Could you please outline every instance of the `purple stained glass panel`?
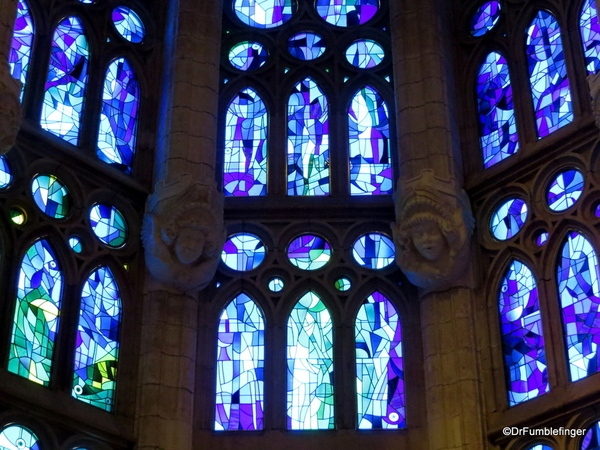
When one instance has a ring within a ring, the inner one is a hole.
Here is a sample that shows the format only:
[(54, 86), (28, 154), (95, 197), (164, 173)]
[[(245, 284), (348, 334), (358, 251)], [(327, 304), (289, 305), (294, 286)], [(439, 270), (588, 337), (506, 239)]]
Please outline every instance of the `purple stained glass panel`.
[(375, 67), (383, 61), (385, 54), (383, 47), (373, 40), (367, 39), (362, 39), (354, 42), (347, 48), (345, 55), (348, 62), (354, 66), (362, 69), (366, 69)]
[(325, 95), (316, 83), (310, 78), (306, 78), (295, 86), (288, 101), (288, 195), (304, 195), (308, 196), (323, 195), (328, 195), (330, 191), (329, 180), (329, 105)]
[(138, 113), (140, 98), (140, 87), (133, 69), (125, 58), (119, 58), (112, 62), (107, 69), (104, 84), (103, 99), (97, 143), (97, 155), (99, 159), (127, 173), (131, 173), (136, 141), (138, 122)]
[(54, 33), (47, 79), (40, 123), (42, 128), (76, 146), (78, 142), (80, 124), (80, 117), (83, 109), (84, 97), (88, 76), (88, 61), (89, 55), (88, 44), (81, 21), (76, 17), (69, 17), (61, 22), (57, 27)]
[(391, 239), (380, 233), (369, 233), (358, 238), (354, 243), (352, 247), (352, 255), (354, 259), (360, 266), (372, 269), (382, 269), (390, 265), (395, 260), (395, 252), (394, 245)]
[(218, 332), (217, 379), (215, 422), (215, 430), (263, 430), (264, 372), (264, 338), (265, 328), (263, 315), (260, 309), (250, 297), (242, 293), (232, 300), (221, 313)]
[(538, 291), (536, 281), (530, 269), (524, 264), (518, 261), (513, 261), (507, 271), (501, 283), (498, 302), (506, 378), (508, 386), (509, 405), (513, 406), (549, 391), (548, 377), (541, 317), (539, 306)]
[(472, 36), (477, 37), (482, 36), (492, 29), (496, 24), (500, 18), (501, 6), (500, 1), (488, 1), (480, 6), (471, 21), (470, 28), (470, 32)]
[(301, 32), (291, 37), (288, 42), (288, 50), (291, 55), (301, 60), (307, 61), (315, 59), (319, 57), (324, 53), (326, 49), (323, 38), (315, 33), (307, 32)]
[(487, 168), (512, 155), (518, 150), (519, 146), (512, 92), (512, 88), (507, 60), (497, 52), (490, 52), (478, 70), (476, 90), (477, 94), (477, 104), (479, 120), (480, 142), (484, 166)]
[(600, 422), (595, 422), (589, 426), (588, 430), (583, 439), (581, 443), (580, 450), (596, 450), (600, 448)]
[(233, 7), (236, 15), (243, 23), (249, 26), (257, 28), (272, 28), (277, 27), (288, 21), (292, 16), (296, 9), (296, 5), (294, 0), (235, 0)]
[(550, 184), (547, 193), (547, 197), (548, 205), (551, 210), (559, 212), (566, 210), (575, 204), (582, 194), (584, 187), (584, 179), (582, 174), (577, 170), (566, 170), (566, 171), (559, 173)]
[(379, 0), (316, 0), (316, 7), (317, 13), (327, 22), (333, 25), (341, 27), (347, 27), (360, 25), (365, 23), (371, 19), (377, 12), (379, 8)]
[(230, 51), (228, 56), (231, 64), (236, 68), (243, 71), (247, 71), (254, 70), (261, 67), (266, 63), (268, 56), (268, 52), (260, 43), (256, 42), (245, 41), (235, 45)]
[(328, 242), (322, 238), (314, 235), (307, 234), (298, 237), (291, 242), (287, 250), (287, 255), (291, 263), (295, 266), (303, 270), (316, 270), (321, 268), (327, 264), (331, 256), (331, 248)]
[(125, 39), (133, 43), (142, 43), (146, 33), (144, 25), (141, 19), (136, 12), (127, 7), (120, 6), (114, 9), (111, 16), (115, 27), (119, 34)]
[(9, 55), (9, 64), (11, 69), (11, 73), (14, 78), (21, 81), (22, 85), (20, 97), (22, 99), (28, 73), (34, 34), (35, 34), (33, 19), (29, 10), (29, 6), (25, 0), (19, 0), (17, 8), (17, 15), (14, 26), (11, 48)]
[(571, 122), (573, 117), (571, 96), (559, 25), (554, 16), (545, 11), (539, 11), (528, 29), (526, 50), (537, 130), (539, 139), (546, 136)]
[(585, 0), (583, 3), (580, 18), (580, 30), (583, 48), (585, 55), (586, 68), (589, 74), (598, 72), (600, 69), (600, 26), (598, 19), (597, 10), (595, 0)]
[(267, 189), (267, 150), (268, 116), (266, 108), (263, 102), (256, 92), (248, 88), (239, 92), (230, 103), (227, 110), (225, 130), (223, 188), (226, 196), (257, 196), (266, 195)]
[(570, 232), (563, 246), (557, 265), (557, 271), (558, 291), (560, 298), (571, 380), (576, 381), (598, 372), (600, 359), (598, 348), (600, 344), (600, 290), (598, 276), (598, 262), (596, 253), (590, 242), (582, 235), (576, 232)]
[(371, 86), (367, 86), (357, 92), (353, 98), (348, 112), (350, 173), (350, 195), (370, 195), (391, 194), (393, 186), (393, 174), (390, 156), (390, 134), (388, 109), (386, 103), (378, 92)]
[(237, 271), (245, 271), (252, 270), (261, 264), (265, 257), (266, 250), (262, 241), (255, 235), (247, 233), (239, 233), (231, 236), (225, 242), (221, 257), (226, 266)]
[(499, 240), (507, 240), (515, 236), (522, 228), (527, 218), (528, 212), (528, 207), (526, 201), (516, 198), (518, 199), (510, 199), (498, 207), (492, 216), (490, 224), (491, 231), (494, 237)]

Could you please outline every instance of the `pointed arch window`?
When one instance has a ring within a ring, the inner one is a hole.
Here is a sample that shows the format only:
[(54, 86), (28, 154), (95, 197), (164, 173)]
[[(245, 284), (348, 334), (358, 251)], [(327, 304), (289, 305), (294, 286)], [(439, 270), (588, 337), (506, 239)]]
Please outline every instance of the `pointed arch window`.
[(535, 278), (528, 266), (518, 260), (513, 260), (501, 281), (498, 298), (498, 304), (506, 378), (508, 386), (509, 405), (513, 406), (549, 391), (548, 375), (537, 285)]
[(597, 8), (594, 0), (584, 0), (581, 10), (580, 19), (580, 30), (586, 66), (588, 74), (595, 73), (600, 69), (600, 25), (598, 22)]
[(81, 21), (76, 17), (72, 16), (62, 21), (57, 27), (54, 33), (50, 60), (40, 123), (42, 128), (76, 146), (78, 142), (86, 86), (88, 79), (89, 50), (88, 43)]
[(390, 301), (382, 293), (374, 292), (364, 301), (357, 314), (355, 326), (358, 422), (358, 429), (385, 429), (404, 428), (406, 423), (405, 418), (404, 380), (401, 325), (399, 315)]
[(17, 15), (15, 23), (9, 59), (9, 64), (11, 68), (11, 73), (14, 78), (21, 81), (22, 85), (21, 90), (21, 100), (22, 100), (28, 72), (35, 30), (32, 16), (30, 12), (29, 6), (26, 0), (19, 0), (17, 8)]
[(293, 430), (314, 429), (334, 429), (333, 358), (333, 333), (331, 316), (321, 299), (313, 292), (309, 292), (300, 298), (290, 314), (287, 325), (287, 389), (288, 393), (287, 406), (287, 428)]
[(216, 395), (215, 430), (263, 430), (264, 390), (264, 342), (265, 324), (262, 311), (248, 295), (241, 293), (230, 302), (222, 311), (219, 321), (218, 334)]
[(8, 365), (9, 371), (43, 385), (49, 384), (56, 338), (58, 332), (62, 297), (63, 277), (55, 254), (47, 240), (42, 239), (31, 245), (23, 257), (20, 268), (17, 287), (17, 295)]

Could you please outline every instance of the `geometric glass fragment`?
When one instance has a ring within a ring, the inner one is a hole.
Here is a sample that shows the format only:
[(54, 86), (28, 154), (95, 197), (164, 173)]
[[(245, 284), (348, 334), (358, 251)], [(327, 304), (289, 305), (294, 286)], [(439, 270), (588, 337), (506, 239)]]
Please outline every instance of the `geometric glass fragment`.
[(498, 207), (492, 216), (490, 223), (490, 228), (494, 237), (499, 240), (506, 240), (511, 238), (517, 234), (523, 226), (527, 218), (528, 211), (528, 207), (524, 200), (516, 198), (508, 200)]
[(600, 368), (600, 354), (598, 346), (600, 345), (600, 294), (598, 264), (596, 253), (589, 241), (582, 235), (573, 231), (568, 233), (557, 264), (557, 280), (562, 312), (563, 323), (570, 371), (571, 381), (576, 381), (598, 372)]
[(323, 238), (313, 235), (306, 234), (295, 238), (289, 245), (287, 251), (287, 255), (291, 263), (295, 266), (303, 270), (316, 270), (321, 268), (328, 263), (331, 255), (331, 248), (328, 242)]
[(352, 254), (355, 261), (361, 266), (372, 269), (381, 269), (390, 265), (395, 260), (395, 250), (394, 245), (390, 238), (380, 233), (370, 233), (362, 236), (355, 241), (352, 247)]
[(296, 2), (293, 0), (234, 0), (233, 5), (234, 11), (239, 20), (251, 27), (267, 29), (277, 27), (288, 21), (292, 16), (296, 9)]
[(282, 291), (285, 286), (285, 284), (284, 280), (278, 277), (275, 277), (270, 280), (268, 284), (269, 289), (273, 292), (278, 292)]
[(214, 426), (215, 430), (263, 430), (264, 368), (264, 342), (265, 324), (261, 310), (252, 299), (242, 292), (230, 302), (222, 311), (219, 322), (218, 333), (216, 399), (215, 421)]
[(42, 212), (55, 219), (62, 219), (68, 215), (72, 202), (71, 195), (67, 187), (54, 175), (49, 174), (47, 175), (39, 175), (33, 178), (31, 186), (32, 195), (35, 203)]
[(349, 141), (350, 183), (350, 195), (370, 195), (391, 194), (393, 186), (393, 176), (390, 155), (390, 131), (388, 111), (386, 103), (378, 92), (370, 86), (365, 86), (353, 96), (348, 112)]
[(385, 56), (385, 50), (376, 42), (369, 39), (362, 39), (356, 41), (349, 46), (345, 53), (347, 61), (354, 66), (363, 69), (371, 68), (380, 64)]
[(352, 284), (351, 280), (345, 277), (344, 277), (337, 279), (334, 284), (335, 288), (340, 291), (345, 292), (351, 289), (352, 285)]
[(68, 243), (70, 247), (73, 251), (77, 253), (81, 253), (83, 250), (83, 245), (81, 241), (78, 237), (74, 236), (73, 236), (69, 238)]
[(547, 197), (548, 205), (550, 209), (557, 212), (566, 210), (575, 204), (583, 192), (584, 186), (584, 179), (582, 174), (577, 170), (568, 170), (560, 173), (556, 176), (550, 184), (547, 193)]
[(245, 71), (253, 70), (263, 66), (266, 62), (268, 57), (268, 52), (260, 43), (256, 42), (244, 41), (233, 46), (228, 55), (230, 63), (237, 69)]
[(58, 333), (61, 304), (63, 277), (54, 253), (47, 240), (37, 240), (27, 251), (23, 257), (18, 278), (16, 303), (8, 365), (9, 371), (39, 384), (45, 385), (49, 384), (55, 341)]
[(327, 98), (317, 84), (309, 77), (296, 84), (288, 100), (288, 137), (288, 195), (329, 195), (329, 110)]
[(0, 450), (42, 450), (38, 442), (38, 438), (30, 429), (16, 425), (12, 425), (3, 429), (0, 433)]
[(599, 25), (595, 0), (584, 0), (582, 7), (580, 18), (580, 30), (584, 53), (585, 53), (585, 61), (588, 74), (597, 73), (600, 69), (600, 23)]
[(22, 100), (28, 72), (34, 34), (35, 34), (33, 20), (26, 0), (19, 0), (17, 7), (17, 16), (15, 21), (11, 47), (8, 59), (11, 71), (11, 75), (22, 83), (20, 97)]
[(110, 247), (117, 248), (123, 246), (127, 240), (128, 232), (127, 224), (123, 215), (116, 207), (103, 204), (95, 204), (90, 210), (89, 217), (91, 228), (100, 241)]
[(72, 396), (79, 400), (107, 411), (111, 411), (113, 407), (116, 388), (116, 377), (119, 348), (119, 333), (122, 314), (121, 297), (120, 292), (113, 274), (107, 266), (101, 266), (90, 274), (83, 287), (82, 291), (76, 342)]
[(27, 220), (27, 215), (23, 209), (17, 206), (10, 208), (9, 213), (11, 221), (17, 225), (23, 225)]
[(72, 144), (77, 146), (80, 126), (80, 119), (83, 109), (84, 97), (88, 76), (88, 60), (89, 56), (88, 43), (80, 20), (75, 17), (68, 17), (58, 25), (53, 37), (50, 60), (40, 123), (42, 128)]
[(289, 38), (288, 43), (288, 50), (291, 55), (301, 60), (307, 61), (315, 59), (319, 57), (324, 53), (326, 49), (323, 38), (321, 36), (311, 32), (302, 32), (296, 34)]
[(494, 27), (500, 18), (501, 6), (500, 1), (494, 0), (496, 1), (489, 1), (480, 6), (471, 21), (470, 28), (470, 34), (475, 37), (483, 36)]
[(373, 17), (378, 10), (379, 4), (379, 0), (316, 0), (316, 7), (317, 13), (327, 22), (333, 25), (341, 27), (357, 26), (365, 23)]
[(544, 245), (547, 241), (549, 237), (549, 233), (545, 232), (540, 232), (535, 239), (535, 241), (536, 245), (540, 246)]
[(267, 135), (268, 115), (265, 105), (257, 93), (251, 89), (247, 88), (240, 91), (229, 104), (226, 115), (224, 152), (223, 187), (226, 196), (257, 196), (266, 195), (267, 181)]
[(262, 241), (255, 235), (247, 233), (239, 233), (231, 236), (225, 242), (221, 257), (226, 266), (237, 271), (244, 271), (253, 270), (261, 264), (265, 257), (266, 249)]
[(324, 429), (334, 429), (333, 354), (333, 329), (331, 317), (326, 307), (319, 297), (314, 292), (307, 292), (297, 303), (290, 314), (287, 325), (287, 428), (291, 430)]
[(112, 18), (115, 28), (122, 37), (133, 43), (138, 43), (142, 42), (146, 34), (144, 25), (138, 14), (128, 7), (120, 6), (114, 9), (112, 13)]
[(527, 43), (526, 48), (534, 110), (536, 119), (538, 138), (546, 136), (571, 122), (573, 118), (572, 103), (566, 64), (561, 39), (561, 32), (557, 21), (550, 13), (541, 10), (533, 20), (527, 32)]
[(512, 88), (507, 61), (503, 56), (496, 52), (490, 52), (481, 65), (478, 72), (476, 89), (477, 93), (477, 104), (479, 120), (480, 143), (483, 159), (484, 167), (488, 168), (515, 153), (519, 147), (512, 93)]
[(13, 178), (11, 169), (7, 159), (5, 155), (0, 155), (0, 189), (3, 189), (7, 187), (11, 184)]
[(379, 292), (374, 292), (364, 302), (358, 312), (355, 324), (357, 407), (358, 405), (358, 429), (394, 429), (406, 427), (405, 418), (404, 380), (401, 325), (397, 311), (389, 300)]
[(97, 155), (99, 159), (127, 173), (131, 173), (132, 169), (133, 155), (135, 150), (138, 120), (138, 111), (141, 94), (139, 84), (133, 69), (125, 58), (118, 58), (111, 63), (107, 70), (104, 82), (103, 99), (97, 141)]
[(589, 426), (587, 432), (582, 440), (580, 450), (596, 450), (600, 448), (600, 422), (595, 422)]
[(540, 309), (536, 281), (530, 269), (523, 263), (513, 260), (501, 282), (498, 302), (506, 379), (508, 386), (508, 394), (509, 406), (513, 406), (549, 391), (549, 386)]

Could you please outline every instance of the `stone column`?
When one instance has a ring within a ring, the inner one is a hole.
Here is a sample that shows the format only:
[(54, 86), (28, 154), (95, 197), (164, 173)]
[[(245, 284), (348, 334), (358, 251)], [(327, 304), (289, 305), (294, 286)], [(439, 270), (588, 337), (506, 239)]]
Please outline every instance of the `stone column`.
[(398, 264), (411, 281), (420, 288), (422, 335), (424, 354), (428, 445), (423, 447), (433, 450), (465, 449), (476, 450), (487, 449), (483, 400), (474, 315), (477, 299), (474, 295), (471, 256), (473, 221), (467, 196), (462, 189), (463, 179), (453, 75), (453, 36), (449, 28), (454, 21), (451, 3), (445, 0), (391, 0), (395, 77), (400, 165), (396, 210), (397, 221), (393, 228)]
[(214, 276), (224, 241), (223, 198), (216, 188), (214, 179), (221, 29), (221, 1), (176, 0), (170, 3), (165, 42), (165, 69), (155, 169), (155, 190), (147, 202), (142, 233), (148, 270), (144, 295), (138, 411), (135, 424), (139, 449), (192, 450), (193, 437), (197, 339), (198, 335), (198, 294)]
[(12, 32), (16, 16), (17, 6), (17, 0), (3, 0), (0, 3), (0, 56), (3, 60), (7, 60), (12, 40)]

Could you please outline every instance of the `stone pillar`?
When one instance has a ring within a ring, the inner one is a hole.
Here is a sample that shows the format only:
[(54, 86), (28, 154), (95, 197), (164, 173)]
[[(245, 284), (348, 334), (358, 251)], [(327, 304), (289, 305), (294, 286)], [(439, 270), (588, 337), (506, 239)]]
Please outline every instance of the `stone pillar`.
[(155, 171), (155, 190), (147, 202), (142, 233), (148, 270), (144, 295), (138, 411), (136, 422), (138, 449), (192, 450), (193, 444), (196, 356), (198, 333), (198, 294), (214, 276), (224, 241), (223, 196), (217, 191), (214, 179), (221, 29), (221, 1), (177, 0), (169, 3), (168, 25), (165, 35), (165, 65)]
[(475, 450), (487, 449), (483, 400), (474, 315), (476, 298), (474, 294), (471, 256), (473, 221), (468, 198), (462, 189), (463, 179), (459, 134), (457, 124), (452, 62), (453, 58), (452, 33), (449, 28), (454, 22), (451, 2), (444, 0), (391, 0), (391, 10), (400, 165), (396, 207), (397, 221), (393, 228), (398, 264), (410, 280), (420, 288), (422, 335), (424, 351), (425, 395), (428, 443), (422, 447), (434, 450), (464, 449)]
[(3, 0), (0, 3), (0, 56), (3, 61), (7, 60), (12, 40), (12, 32), (16, 15), (17, 7), (17, 0)]

